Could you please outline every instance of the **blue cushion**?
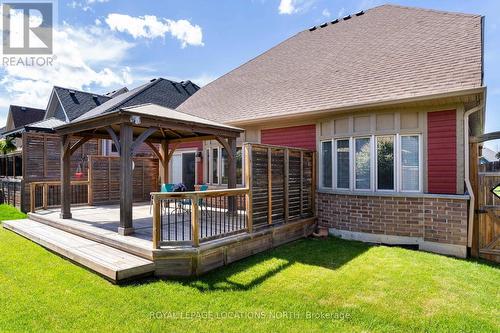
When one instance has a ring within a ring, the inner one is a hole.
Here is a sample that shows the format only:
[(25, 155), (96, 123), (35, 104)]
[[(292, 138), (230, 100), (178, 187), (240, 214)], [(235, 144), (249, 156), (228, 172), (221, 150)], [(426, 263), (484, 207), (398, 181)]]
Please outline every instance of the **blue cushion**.
[(174, 187), (174, 184), (166, 183), (168, 184), (162, 184), (161, 188), (161, 192), (172, 192)]
[(208, 185), (201, 185), (200, 187), (200, 191), (207, 191), (208, 189)]

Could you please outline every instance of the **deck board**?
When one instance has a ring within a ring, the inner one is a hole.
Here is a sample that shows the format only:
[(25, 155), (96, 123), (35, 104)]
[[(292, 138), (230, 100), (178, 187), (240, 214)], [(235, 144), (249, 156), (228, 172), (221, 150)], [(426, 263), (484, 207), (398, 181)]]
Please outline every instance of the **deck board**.
[(4, 228), (11, 230), (63, 256), (107, 277), (112, 280), (116, 281), (136, 276), (154, 272), (154, 263), (151, 261), (100, 243), (67, 232), (42, 223), (27, 219), (22, 220), (6, 221), (3, 224)]

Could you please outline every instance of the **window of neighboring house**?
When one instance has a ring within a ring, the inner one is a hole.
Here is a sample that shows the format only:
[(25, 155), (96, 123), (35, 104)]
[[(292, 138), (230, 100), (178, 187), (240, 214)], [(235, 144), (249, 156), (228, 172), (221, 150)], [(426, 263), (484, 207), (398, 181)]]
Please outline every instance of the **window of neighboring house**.
[(360, 190), (371, 190), (371, 138), (355, 138), (355, 160), (354, 158), (355, 165), (355, 189)]
[(416, 135), (405, 135), (400, 137), (401, 145), (400, 166), (401, 188), (402, 191), (421, 191), (420, 185), (421, 181), (420, 171), (421, 173), (420, 162), (420, 136)]
[(321, 143), (321, 167), (322, 165), (321, 174), (321, 186), (327, 188), (332, 188), (332, 156), (333, 158), (332, 151), (332, 141), (326, 141)]
[(12, 156), (8, 156), (10, 157), (7, 157), (7, 176), (12, 177), (14, 174), (14, 160)]
[(22, 162), (23, 164), (22, 157), (20, 156), (16, 156), (14, 157), (15, 161), (15, 176), (17, 177), (21, 177), (22, 175)]
[(394, 157), (394, 136), (377, 136), (376, 139), (377, 169), (376, 167), (377, 173), (377, 190), (394, 190), (395, 188)]
[(336, 140), (336, 187), (339, 189), (350, 189), (350, 139), (342, 139), (340, 140)]

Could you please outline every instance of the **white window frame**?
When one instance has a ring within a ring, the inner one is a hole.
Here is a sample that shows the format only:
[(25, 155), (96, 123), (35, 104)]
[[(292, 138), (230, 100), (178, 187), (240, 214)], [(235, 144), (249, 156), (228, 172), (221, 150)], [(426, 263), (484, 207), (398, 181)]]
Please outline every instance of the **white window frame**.
[[(223, 147), (218, 147), (212, 146), (206, 149), (208, 153), (207, 159), (209, 175), (206, 176), (207, 184), (213, 185), (217, 185), (226, 186), (222, 181), (223, 166), (222, 155), (222, 151)], [(217, 150), (217, 174), (218, 182), (216, 183), (213, 182), (213, 150)], [(241, 149), (242, 153), (242, 182), (236, 184), (243, 186), (245, 182), (245, 151), (243, 146), (239, 147), (236, 147)]]
[[(397, 135), (391, 134), (385, 135), (376, 135), (375, 138), (374, 150), (375, 162), (375, 186), (374, 188), (376, 192), (396, 192), (398, 187), (397, 184), (397, 175), (398, 173), (396, 160), (398, 159), (396, 154), (397, 152), (396, 145)], [(393, 163), (393, 189), (378, 189), (378, 138), (382, 138), (384, 137), (392, 137), (393, 141), (393, 156), (394, 154)]]
[[(353, 163), (353, 167), (352, 171), (354, 180), (353, 181), (353, 187), (354, 191), (361, 192), (373, 192), (373, 139), (373, 135), (369, 136), (364, 136), (354, 137), (353, 148), (353, 160), (352, 165)], [(356, 162), (355, 158), (356, 154), (356, 140), (360, 140), (358, 139), (369, 139), (370, 141), (370, 148), (369, 146), (370, 154), (370, 188), (366, 189), (360, 189), (356, 188)]]
[[(319, 170), (320, 182), (319, 187), (322, 189), (330, 189), (330, 190), (335, 188), (334, 179), (334, 156), (333, 147), (335, 140), (324, 140), (320, 141), (320, 166)], [(332, 180), (332, 185), (331, 187), (327, 187), (323, 185), (323, 178), (324, 174), (323, 167), (323, 143), (325, 143), (326, 142), (330, 142), (332, 151), (332, 156), (331, 160), (332, 166), (332, 176), (331, 174)]]
[[(417, 133), (413, 134), (398, 134), (398, 144), (399, 148), (398, 155), (398, 192), (407, 193), (423, 193), (423, 154), (422, 139), (422, 135)], [(402, 162), (401, 145), (402, 147), (401, 141), (402, 137), (411, 137), (416, 135), (418, 138), (418, 146), (419, 150), (418, 152), (419, 158), (419, 162), (418, 166), (419, 170), (418, 174), (419, 174), (419, 190), (402, 190)]]
[[(352, 177), (353, 179), (352, 170), (352, 141), (350, 137), (346, 137), (344, 138), (337, 138), (332, 142), (334, 143), (333, 156), (333, 183), (334, 188), (340, 190), (348, 191), (352, 190)], [(349, 173), (349, 187), (346, 188), (338, 187), (338, 147), (337, 142), (340, 141), (348, 141), (349, 145), (349, 169), (348, 167)]]

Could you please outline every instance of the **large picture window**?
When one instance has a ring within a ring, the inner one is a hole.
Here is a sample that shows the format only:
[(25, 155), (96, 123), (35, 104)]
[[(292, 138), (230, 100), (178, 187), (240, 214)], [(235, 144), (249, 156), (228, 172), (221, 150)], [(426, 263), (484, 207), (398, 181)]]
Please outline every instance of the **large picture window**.
[(416, 134), (387, 135), (364, 137), (355, 137), (338, 139), (327, 141), (322, 141), (320, 145), (320, 188), (344, 190), (381, 191), (416, 192), (422, 191), (421, 140), (420, 135)]
[(401, 136), (401, 191), (420, 191), (420, 150), (419, 135), (412, 135), (410, 136)]
[(377, 144), (376, 149), (377, 157), (377, 190), (395, 190), (394, 178), (395, 180), (394, 165), (394, 136), (380, 136), (376, 138)]
[(369, 190), (371, 187), (371, 156), (371, 148), (370, 144), (371, 140), (370, 138), (356, 138), (355, 141), (355, 188), (359, 190)]
[(322, 187), (331, 188), (332, 186), (332, 142), (330, 141), (325, 141), (327, 142), (322, 142), (321, 146), (322, 152), (321, 159), (322, 157), (322, 184), (321, 182)]
[(340, 189), (350, 189), (350, 140), (348, 139), (336, 140), (336, 162), (337, 160), (336, 167), (337, 165), (336, 172), (336, 187)]

